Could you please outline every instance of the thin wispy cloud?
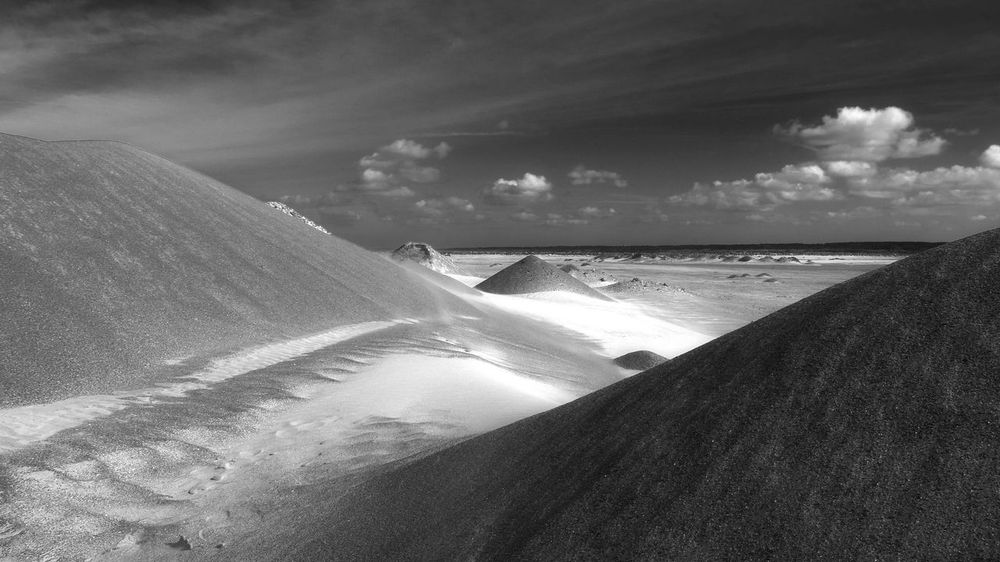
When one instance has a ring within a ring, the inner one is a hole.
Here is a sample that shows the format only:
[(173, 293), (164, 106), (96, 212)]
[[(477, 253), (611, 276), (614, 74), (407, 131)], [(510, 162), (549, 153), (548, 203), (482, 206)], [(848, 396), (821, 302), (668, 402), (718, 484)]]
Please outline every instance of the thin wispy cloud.
[(619, 173), (606, 170), (589, 169), (581, 164), (577, 166), (568, 173), (572, 185), (582, 185), (605, 184), (620, 188), (628, 187), (628, 183)]
[[(262, 198), (335, 192), (344, 199), (323, 205), (335, 233), (367, 236), (355, 240), (372, 246), (393, 246), (408, 235), (406, 216), (416, 216), (415, 201), (470, 200), (481, 222), (450, 231), (462, 244), (516, 239), (572, 240), (562, 231), (590, 227), (594, 237), (631, 241), (699, 241), (739, 237), (749, 221), (755, 229), (781, 222), (796, 229), (765, 231), (770, 237), (812, 235), (819, 221), (854, 221), (852, 233), (899, 237), (892, 224), (852, 212), (867, 205), (884, 212), (880, 192), (901, 194), (939, 216), (946, 211), (921, 191), (944, 194), (958, 177), (978, 186), (957, 199), (982, 202), (991, 174), (953, 170), (997, 169), (990, 147), (1000, 136), (1000, 113), (991, 84), (1000, 71), (997, 4), (979, 0), (899, 6), (855, 0), (758, 5), (634, 1), (609, 6), (606, 2), (557, 0), (538, 3), (466, 2), (461, 9), (413, 2), (173, 1), (68, 0), (15, 3), (0, 18), (0, 131), (49, 139), (96, 138), (125, 140), (202, 171)], [(903, 233), (942, 238), (952, 224), (910, 217), (918, 225)], [(617, 210), (613, 219), (580, 215), (587, 208)], [(514, 215), (535, 217), (512, 228)]]

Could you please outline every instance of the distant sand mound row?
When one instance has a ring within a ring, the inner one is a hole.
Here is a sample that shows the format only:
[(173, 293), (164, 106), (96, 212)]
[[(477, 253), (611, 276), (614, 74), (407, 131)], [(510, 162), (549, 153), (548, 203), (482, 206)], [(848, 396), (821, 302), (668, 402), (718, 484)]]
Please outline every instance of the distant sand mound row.
[(556, 291), (567, 291), (609, 301), (609, 299), (564, 271), (535, 256), (530, 255), (491, 276), (475, 287), (482, 291), (497, 294), (521, 294)]
[(428, 244), (419, 242), (408, 242), (395, 249), (390, 256), (397, 261), (411, 261), (443, 274), (469, 275), (461, 268), (449, 257), (442, 254)]
[(633, 294), (651, 291), (668, 291), (682, 293), (687, 291), (678, 287), (674, 287), (662, 282), (657, 283), (635, 277), (630, 280), (617, 282), (607, 286), (600, 287), (600, 291), (613, 294)]
[(933, 249), (836, 285), (648, 371), (553, 410), (472, 439), (359, 485), (341, 504), (297, 531), (314, 539), (310, 544), (285, 536), (282, 545), (301, 545), (291, 558), (347, 553), (355, 559), (709, 560), (728, 559), (1000, 559), (1000, 353), (1000, 229)]

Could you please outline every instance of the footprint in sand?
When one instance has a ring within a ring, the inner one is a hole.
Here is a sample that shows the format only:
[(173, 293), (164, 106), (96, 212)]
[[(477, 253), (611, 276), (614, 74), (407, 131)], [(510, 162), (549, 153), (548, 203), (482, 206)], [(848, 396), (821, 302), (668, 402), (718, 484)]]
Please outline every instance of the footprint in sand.
[(25, 528), (8, 523), (0, 523), (0, 543), (4, 542), (24, 532)]
[(230, 460), (224, 463), (218, 464), (213, 468), (205, 467), (201, 467), (191, 471), (190, 474), (195, 477), (182, 487), (187, 489), (187, 494), (192, 495), (196, 495), (214, 488), (229, 476), (229, 471), (235, 467), (235, 460)]

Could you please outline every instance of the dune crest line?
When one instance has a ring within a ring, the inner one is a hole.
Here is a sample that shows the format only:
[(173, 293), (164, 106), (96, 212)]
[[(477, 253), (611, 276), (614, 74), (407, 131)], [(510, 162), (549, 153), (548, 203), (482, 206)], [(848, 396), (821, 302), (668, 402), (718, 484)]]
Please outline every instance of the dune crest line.
[(305, 337), (253, 347), (212, 361), (206, 368), (180, 378), (178, 382), (165, 384), (157, 387), (101, 395), (81, 396), (49, 403), (17, 407), (0, 410), (0, 454), (18, 449), (94, 419), (109, 415), (136, 403), (147, 403), (159, 396), (183, 396), (189, 391), (204, 388), (236, 376), (295, 358), (329, 346), (411, 320), (373, 321), (346, 325)]

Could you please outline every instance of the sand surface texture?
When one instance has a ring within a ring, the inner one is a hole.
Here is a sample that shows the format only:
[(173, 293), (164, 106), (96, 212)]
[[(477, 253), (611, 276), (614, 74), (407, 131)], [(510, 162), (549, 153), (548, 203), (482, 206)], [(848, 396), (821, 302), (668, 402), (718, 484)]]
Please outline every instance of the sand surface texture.
[(575, 293), (598, 299), (607, 299), (602, 294), (592, 289), (564, 271), (533, 255), (526, 257), (494, 274), (477, 285), (476, 288), (485, 292), (504, 295), (560, 291)]
[(319, 231), (236, 190), (126, 144), (103, 142), (46, 142), (0, 134), (0, 307), (4, 315), (0, 328), (0, 407), (106, 392), (150, 383), (171, 373), (163, 361), (245, 347), (274, 339), (299, 337), (343, 324), (424, 315), (434, 312), (444, 295), (369, 252)]
[[(128, 145), (100, 142), (46, 142), (0, 135), (0, 302), (4, 315), (0, 337), (0, 559), (220, 559), (425, 557), (554, 553), (555, 537), (538, 547), (522, 547), (523, 530), (491, 547), (521, 516), (540, 533), (565, 512), (549, 506), (541, 516), (523, 503), (525, 493), (547, 507), (553, 494), (568, 494), (594, 475), (630, 458), (636, 470), (653, 471), (628, 452), (651, 444), (644, 431), (667, 426), (654, 415), (674, 416), (685, 396), (708, 408), (695, 386), (753, 364), (749, 356), (771, 357), (787, 333), (775, 325), (767, 345), (717, 348), (734, 363), (680, 374), (671, 368), (635, 379), (651, 387), (636, 397), (653, 400), (659, 385), (691, 380), (679, 392), (622, 417), (622, 404), (595, 413), (588, 404), (617, 397), (636, 370), (617, 366), (612, 359), (641, 349), (670, 360), (803, 296), (878, 265), (828, 264), (767, 269), (781, 283), (764, 283), (764, 277), (728, 278), (734, 272), (764, 273), (743, 264), (663, 268), (659, 263), (610, 262), (561, 270), (556, 259), (504, 255), (507, 274), (480, 257), (450, 256), (462, 273), (447, 276), (410, 261), (396, 262), (325, 234), (287, 210), (274, 208), (210, 179)], [(612, 298), (597, 291), (600, 285), (641, 278)], [(550, 459), (558, 450), (579, 467), (550, 482), (566, 465)], [(488, 432), (567, 404), (575, 405), (492, 434)], [(484, 432), (487, 436), (440, 456), (428, 456)], [(846, 356), (834, 339), (816, 357)], [(721, 378), (707, 386), (720, 393), (737, 383)], [(490, 487), (509, 480), (519, 482), (502, 493)], [(614, 445), (606, 444), (608, 431), (619, 431)], [(565, 427), (569, 411), (580, 426)], [(681, 469), (678, 483), (693, 478)], [(484, 282), (496, 293), (474, 289)], [(694, 427), (716, 431), (700, 420)]]
[(1000, 371), (1000, 231), (991, 231), (922, 253), (828, 289), (657, 367), (561, 407), (449, 448), (356, 486), (324, 517), (289, 528), (281, 543), (299, 545), (288, 556), (328, 556), (334, 559), (468, 559), (501, 560), (659, 559), (988, 558), (1000, 557), (1000, 431), (996, 374)]

